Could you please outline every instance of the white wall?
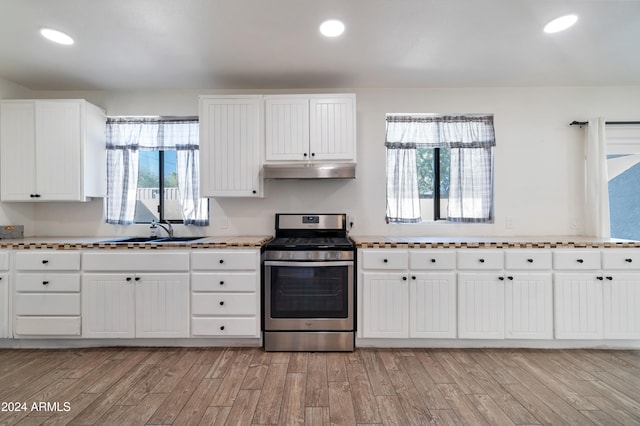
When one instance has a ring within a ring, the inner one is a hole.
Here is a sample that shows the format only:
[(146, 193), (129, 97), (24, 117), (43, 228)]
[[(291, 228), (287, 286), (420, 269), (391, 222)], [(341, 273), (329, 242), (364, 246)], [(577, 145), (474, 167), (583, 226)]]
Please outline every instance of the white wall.
[[(35, 211), (33, 205), (22, 203), (0, 203), (0, 226), (13, 225), (25, 225), (25, 235), (33, 234), (35, 230), (34, 225), (34, 217)], [(0, 99), (8, 99), (31, 98), (31, 91), (21, 86), (7, 80), (0, 78)], [(16, 179), (20, 178), (18, 175)]]
[[(178, 234), (228, 235), (273, 234), (274, 212), (346, 212), (355, 217), (354, 235), (497, 235), (580, 235), (583, 231), (583, 129), (568, 126), (569, 121), (602, 116), (609, 120), (640, 120), (640, 87), (544, 87), (526, 88), (379, 89), (353, 90), (357, 93), (358, 177), (351, 181), (266, 181), (265, 199), (211, 199), (212, 225), (206, 229), (178, 227)], [(412, 225), (386, 225), (385, 220), (385, 150), (384, 146), (385, 116), (389, 112), (494, 113), (497, 143), (495, 151), (495, 205), (496, 219), (494, 224), (465, 224), (427, 223)], [(231, 93), (197, 90), (192, 91), (130, 92), (37, 92), (34, 97), (51, 98), (84, 98), (106, 109), (108, 115), (197, 115), (199, 94)], [(35, 235), (131, 235), (148, 233), (147, 226), (118, 227), (102, 223), (102, 200), (83, 204), (38, 204), (35, 208)], [(272, 91), (235, 91), (232, 93), (277, 93)], [(314, 91), (329, 93), (331, 89)], [(310, 93), (293, 90), (289, 93)], [(507, 218), (512, 226), (507, 228)]]

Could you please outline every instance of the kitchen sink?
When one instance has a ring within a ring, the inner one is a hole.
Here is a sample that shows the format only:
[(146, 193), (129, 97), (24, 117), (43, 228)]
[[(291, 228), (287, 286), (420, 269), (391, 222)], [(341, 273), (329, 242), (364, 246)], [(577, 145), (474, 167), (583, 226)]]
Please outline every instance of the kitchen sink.
[(187, 242), (199, 240), (205, 237), (163, 237), (127, 237), (123, 238), (119, 238), (108, 240), (101, 241), (101, 242), (110, 243), (160, 243), (183, 242)]
[(131, 237), (127, 238), (119, 238), (108, 240), (101, 241), (101, 242), (116, 243), (140, 243), (158, 240), (158, 238), (156, 237)]
[(199, 240), (205, 238), (203, 237), (164, 237), (166, 238), (162, 238), (154, 239), (153, 242), (187, 242)]

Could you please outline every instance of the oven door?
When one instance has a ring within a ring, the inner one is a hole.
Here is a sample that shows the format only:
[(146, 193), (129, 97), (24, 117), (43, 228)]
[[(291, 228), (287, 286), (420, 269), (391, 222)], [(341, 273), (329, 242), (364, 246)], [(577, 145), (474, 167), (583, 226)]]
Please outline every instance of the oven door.
[(266, 331), (282, 330), (298, 330), (327, 331), (343, 330), (350, 331), (354, 329), (354, 270), (353, 261), (307, 262), (283, 261), (264, 261), (265, 274), (264, 305)]

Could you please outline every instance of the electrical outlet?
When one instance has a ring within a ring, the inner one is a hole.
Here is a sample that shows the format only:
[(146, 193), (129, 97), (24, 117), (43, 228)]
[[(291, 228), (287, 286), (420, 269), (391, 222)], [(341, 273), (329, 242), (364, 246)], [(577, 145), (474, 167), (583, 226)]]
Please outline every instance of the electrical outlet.
[(570, 228), (575, 230), (579, 229), (579, 222), (577, 217), (573, 217), (571, 220)]
[(356, 222), (356, 217), (351, 215), (348, 215), (347, 218), (347, 222), (346, 227), (348, 232), (349, 231), (355, 226)]
[(505, 228), (508, 229), (512, 229), (513, 225), (512, 218), (509, 216), (508, 215), (505, 219)]

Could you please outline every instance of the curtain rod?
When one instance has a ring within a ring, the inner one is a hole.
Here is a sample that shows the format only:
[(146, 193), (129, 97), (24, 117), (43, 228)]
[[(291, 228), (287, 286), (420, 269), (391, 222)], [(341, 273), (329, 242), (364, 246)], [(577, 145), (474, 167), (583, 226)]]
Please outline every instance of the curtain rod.
[[(640, 125), (640, 121), (608, 121), (604, 123), (607, 125)], [(574, 120), (569, 124), (570, 126), (577, 125), (581, 127), (586, 125), (589, 123), (586, 121), (582, 121), (582, 122)]]

